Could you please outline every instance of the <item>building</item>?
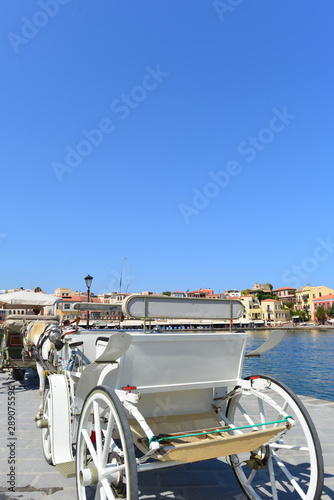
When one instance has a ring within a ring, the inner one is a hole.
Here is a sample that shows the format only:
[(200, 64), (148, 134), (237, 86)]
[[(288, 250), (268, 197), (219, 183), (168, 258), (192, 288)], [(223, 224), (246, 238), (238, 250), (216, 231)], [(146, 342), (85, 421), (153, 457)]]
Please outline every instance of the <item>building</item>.
[(263, 284), (258, 284), (256, 281), (252, 289), (246, 289), (247, 293), (255, 296), (258, 292), (262, 292), (264, 294), (268, 293), (269, 295), (271, 292), (271, 285), (267, 284), (269, 283)]
[(186, 297), (205, 298), (205, 297), (209, 298), (213, 296), (213, 290), (209, 288), (210, 289), (205, 289), (201, 288), (200, 290), (196, 290), (189, 292), (186, 293)]
[(272, 299), (266, 299), (261, 302), (261, 310), (262, 318), (265, 322), (265, 324), (272, 323), (282, 323), (290, 321), (290, 313), (288, 309), (283, 309), (281, 305), (280, 301)]
[[(80, 319), (84, 321), (87, 317), (87, 311), (83, 311), (79, 313), (78, 310), (74, 309), (73, 304), (78, 302), (82, 302), (87, 303), (87, 295), (82, 294), (80, 295), (72, 295), (69, 297), (64, 297), (62, 301), (58, 304), (56, 314), (60, 317), (60, 321), (62, 322), (67, 319), (71, 321), (80, 315)], [(89, 316), (93, 319), (100, 319), (100, 311), (92, 311)], [(100, 299), (96, 297), (90, 297), (90, 302), (95, 303), (101, 303)]]
[(312, 300), (312, 312), (311, 316), (312, 320), (316, 320), (316, 318), (315, 314), (317, 310), (318, 307), (321, 306), (325, 309), (325, 311), (330, 308), (331, 308), (334, 302), (334, 294), (328, 294), (330, 295), (325, 295), (321, 297), (316, 298)]
[(296, 288), (288, 287), (282, 287), (272, 290), (272, 291), (280, 300), (283, 303), (294, 303), (296, 302), (296, 298), (295, 291), (296, 293)]
[(241, 302), (243, 303), (245, 311), (242, 320), (243, 323), (247, 323), (255, 325), (260, 326), (264, 324), (262, 317), (262, 313), (261, 306), (258, 300), (252, 294), (248, 294), (240, 297)]
[(53, 295), (57, 296), (58, 297), (67, 297), (71, 296), (72, 292), (70, 288), (66, 288), (62, 287), (60, 288), (58, 288), (55, 290)]
[(303, 310), (308, 313), (310, 317), (312, 317), (313, 309), (313, 300), (324, 296), (334, 294), (334, 290), (328, 287), (322, 285), (320, 286), (315, 286), (307, 285), (296, 290), (296, 297), (295, 310)]
[(238, 291), (234, 289), (235, 290), (225, 290), (225, 296), (227, 297), (240, 298), (241, 294), (242, 293)]
[(114, 304), (121, 304), (125, 299), (131, 295), (130, 293), (115, 293), (117, 294), (113, 295), (109, 302), (109, 303)]
[(0, 325), (4, 323), (3, 322), (5, 321), (6, 314), (6, 310), (4, 309), (0, 309)]
[(170, 296), (175, 297), (182, 297), (180, 298), (186, 297), (186, 294), (184, 292), (180, 291), (176, 291), (170, 294), (172, 295)]
[(101, 302), (102, 303), (110, 303), (110, 301), (113, 297), (117, 295), (117, 292), (109, 292), (105, 293), (102, 293), (97, 296)]
[(255, 291), (260, 291), (260, 290), (264, 292), (271, 292), (271, 288), (269, 284), (268, 283), (264, 284), (258, 284), (256, 281), (255, 283), (252, 290)]

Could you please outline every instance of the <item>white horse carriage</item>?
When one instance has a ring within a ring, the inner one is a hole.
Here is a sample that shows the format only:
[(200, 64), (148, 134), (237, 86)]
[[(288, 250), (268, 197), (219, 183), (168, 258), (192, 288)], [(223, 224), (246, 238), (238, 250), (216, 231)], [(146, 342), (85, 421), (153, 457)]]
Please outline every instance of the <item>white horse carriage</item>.
[(221, 457), (231, 466), (246, 496), (251, 499), (320, 499), (323, 485), (323, 462), (321, 448), (314, 425), (300, 400), (284, 384), (263, 375), (241, 378), (244, 357), (258, 356), (278, 343), (282, 337), (282, 332), (275, 332), (258, 350), (245, 354), (247, 333), (236, 331), (199, 332), (183, 330), (163, 332), (147, 327), (151, 320), (188, 318), (192, 321), (237, 319), (243, 315), (243, 305), (236, 300), (196, 299), (132, 295), (123, 304), (123, 311), (129, 317), (142, 319), (145, 330), (83, 330), (63, 335), (64, 346), (58, 353), (58, 373), (49, 374), (49, 390), (45, 393), (43, 417), (36, 423), (42, 430), (42, 440), (45, 459), (67, 477), (76, 476), (78, 499), (138, 499), (137, 476), (141, 472)]

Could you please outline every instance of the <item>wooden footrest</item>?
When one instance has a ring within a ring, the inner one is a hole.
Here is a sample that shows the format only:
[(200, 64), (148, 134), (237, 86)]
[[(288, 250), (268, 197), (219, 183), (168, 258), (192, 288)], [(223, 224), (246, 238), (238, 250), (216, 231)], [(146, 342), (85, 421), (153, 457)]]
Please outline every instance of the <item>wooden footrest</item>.
[[(198, 436), (194, 435), (183, 437), (185, 433), (170, 434), (167, 441), (161, 441), (162, 447), (160, 451), (161, 455), (160, 460), (165, 461), (176, 460), (190, 463), (193, 462), (216, 458), (255, 450), (266, 443), (272, 438), (285, 432), (287, 428), (286, 424), (272, 428), (263, 430), (256, 430), (242, 434), (236, 434), (232, 435), (228, 432), (211, 432), (219, 430), (228, 429), (230, 427), (225, 427), (192, 431), (187, 434), (191, 434), (202, 433)], [(142, 443), (148, 448), (148, 440), (142, 439)], [(157, 439), (166, 437), (162, 435)]]

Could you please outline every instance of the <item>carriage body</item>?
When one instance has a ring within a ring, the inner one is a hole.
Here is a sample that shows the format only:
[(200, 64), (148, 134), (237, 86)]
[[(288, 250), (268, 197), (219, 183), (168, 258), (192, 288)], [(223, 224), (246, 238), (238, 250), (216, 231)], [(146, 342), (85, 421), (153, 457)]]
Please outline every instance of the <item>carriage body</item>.
[[(290, 432), (294, 444), (297, 438), (291, 430), (295, 427), (296, 417), (287, 413), (288, 408), (302, 420), (301, 428), (306, 434), (307, 445), (299, 448), (310, 450), (312, 464), (318, 463), (302, 498), (309, 500), (320, 498), (322, 483), (321, 451), (313, 433), (308, 431), (300, 405), (271, 379), (258, 376), (245, 381), (241, 378), (248, 333), (231, 331), (198, 333), (187, 331), (169, 333), (143, 330), (79, 331), (66, 336), (64, 346), (59, 355), (59, 374), (49, 376), (50, 390), (46, 398), (44, 417), (42, 421), (44, 454), (48, 461), (55, 464), (65, 476), (77, 475), (78, 498), (88, 499), (90, 490), (102, 489), (104, 498), (125, 498), (133, 500), (138, 498), (136, 480), (138, 472), (190, 462), (228, 456), (244, 491), (249, 498), (260, 499), (248, 478), (240, 468), (239, 455), (246, 454), (249, 458), (251, 479), (256, 470), (262, 467), (270, 471), (269, 480), (273, 490), (273, 498), (278, 498), (273, 482), (273, 460), (269, 457)], [(163, 318), (163, 308), (173, 317), (191, 312), (194, 317), (216, 317), (218, 307), (227, 306), (223, 318), (240, 317), (244, 309), (239, 301), (225, 301), (219, 304), (213, 300), (197, 299), (177, 301), (133, 296), (124, 307), (125, 314), (146, 321), (151, 317)], [(267, 405), (269, 420), (264, 416)], [(289, 452), (296, 447), (288, 445)], [(250, 400), (251, 407), (245, 411)]]

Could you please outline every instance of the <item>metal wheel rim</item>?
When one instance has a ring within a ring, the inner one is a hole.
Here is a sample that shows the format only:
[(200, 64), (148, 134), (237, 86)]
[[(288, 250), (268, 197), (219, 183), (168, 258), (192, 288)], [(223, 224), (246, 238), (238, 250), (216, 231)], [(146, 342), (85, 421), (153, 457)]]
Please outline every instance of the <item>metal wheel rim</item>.
[[(323, 464), (320, 443), (315, 429), (305, 408), (294, 393), (284, 385), (271, 378), (261, 376), (261, 378), (270, 381), (270, 397), (285, 402), (281, 406), (287, 414), (292, 414), (296, 422), (296, 427), (286, 433), (283, 437), (283, 443), (279, 442), (272, 443), (267, 447), (270, 456), (268, 461), (267, 478), (266, 486), (262, 486), (262, 490), (252, 485), (258, 480), (257, 476), (266, 476), (263, 472), (259, 473), (242, 465), (233, 468), (239, 482), (246, 495), (253, 500), (259, 500), (272, 498), (276, 500), (280, 497), (288, 499), (316, 500), (321, 498), (323, 482)], [(227, 418), (232, 422), (240, 422), (241, 418), (246, 422), (247, 416), (241, 416), (242, 411), (246, 411), (248, 418), (252, 417), (243, 403), (244, 398), (240, 395), (232, 398), (229, 403), (227, 410)], [(266, 412), (266, 406), (259, 395), (257, 399), (259, 418), (258, 422), (262, 421), (261, 412)], [(310, 472), (308, 486), (304, 481), (308, 470), (306, 466), (301, 468), (300, 464), (306, 460), (310, 465)], [(296, 481), (296, 485), (286, 476), (288, 472)], [(304, 471), (298, 476), (297, 472), (298, 467)], [(295, 448), (297, 447), (308, 448), (308, 451)], [(275, 470), (280, 471), (279, 475), (275, 474)], [(241, 461), (243, 457), (239, 456), (237, 460)], [(232, 461), (237, 458), (233, 455)], [(286, 462), (288, 455), (290, 461)], [(286, 490), (282, 487), (284, 483)], [(288, 446), (287, 450), (283, 446)], [(250, 398), (253, 396), (244, 396)]]
[(45, 393), (44, 400), (43, 419), (47, 419), (49, 424), (47, 428), (42, 428), (42, 440), (43, 450), (45, 458), (48, 463), (52, 463), (52, 452), (51, 429), (52, 421), (51, 423), (50, 400), (50, 392), (49, 390)]
[[(120, 498), (125, 498), (129, 500), (137, 497), (131, 493), (131, 478), (128, 451), (128, 444), (123, 429), (124, 424), (108, 394), (100, 390), (94, 390), (88, 396), (83, 408), (78, 429), (76, 463), (77, 492), (79, 500), (91, 500), (89, 498), (114, 500)], [(81, 484), (83, 479), (82, 473), (87, 468), (94, 469), (98, 469), (98, 475), (97, 484), (85, 486)], [(121, 475), (119, 471), (113, 475), (113, 481), (110, 481), (110, 477), (105, 477), (99, 473), (109, 467), (117, 467), (114, 456), (115, 451), (123, 465), (123, 469)], [(120, 487), (120, 492), (117, 491), (114, 485), (118, 485), (120, 477), (125, 478), (125, 487)], [(92, 432), (93, 428), (92, 415), (94, 415), (94, 429), (96, 444), (93, 443)], [(120, 442), (121, 446), (119, 449), (115, 435), (115, 428)], [(91, 455), (87, 463), (85, 463), (86, 459), (86, 454)], [(106, 424), (102, 421), (107, 418)], [(122, 494), (126, 491), (126, 497)], [(110, 443), (108, 447), (107, 441)]]

